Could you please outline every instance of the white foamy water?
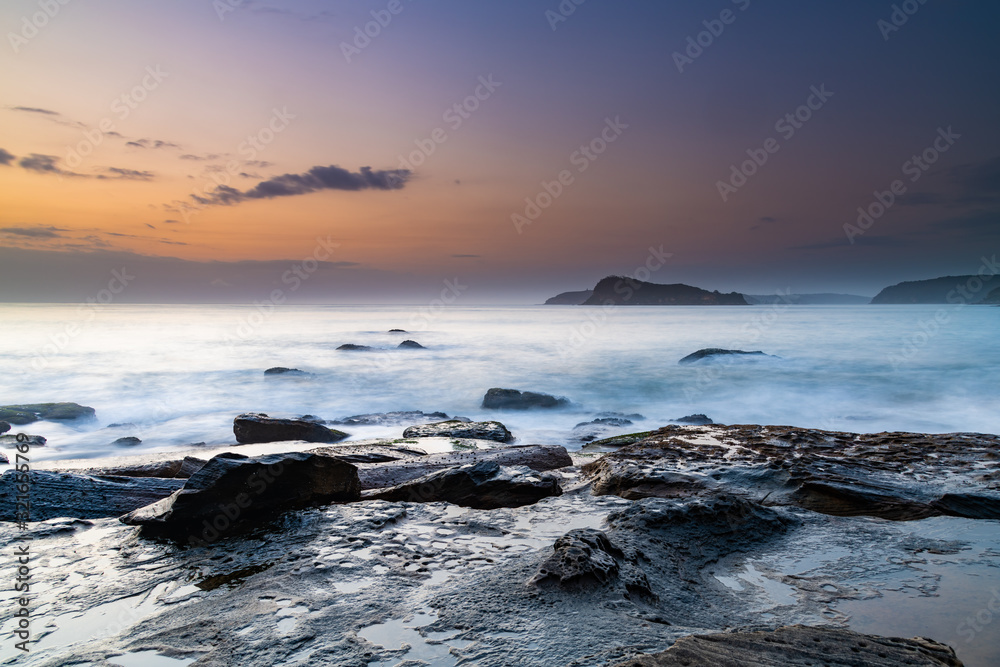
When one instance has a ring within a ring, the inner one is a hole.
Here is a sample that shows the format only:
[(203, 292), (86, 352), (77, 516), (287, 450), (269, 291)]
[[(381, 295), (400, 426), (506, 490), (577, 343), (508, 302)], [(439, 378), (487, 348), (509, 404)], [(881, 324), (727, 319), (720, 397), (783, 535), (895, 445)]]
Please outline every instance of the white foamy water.
[[(395, 410), (441, 411), (470, 418), (500, 418), (522, 443), (550, 443), (578, 447), (568, 436), (574, 425), (604, 412), (641, 413), (648, 418), (620, 431), (646, 430), (691, 413), (705, 413), (718, 422), (776, 424), (867, 432), (886, 430), (1000, 432), (1000, 348), (997, 337), (1000, 308), (936, 306), (650, 307), (454, 307), (432, 315), (415, 307), (280, 307), (263, 317), (254, 306), (106, 306), (94, 312), (76, 306), (0, 304), (0, 404), (67, 401), (95, 407), (97, 420), (65, 423), (42, 422), (14, 429), (47, 437), (48, 446), (34, 450), (35, 458), (70, 458), (179, 449), (191, 443), (232, 444), (232, 419), (241, 412), (256, 411), (276, 416), (316, 415), (324, 419)], [(480, 409), (483, 393), (492, 386), (544, 392), (570, 398), (574, 406), (568, 410), (498, 413)], [(760, 350), (778, 357), (678, 366), (678, 359), (706, 346)], [(399, 436), (403, 427), (350, 427), (352, 437)], [(262, 371), (271, 366), (295, 367), (312, 375), (266, 377)], [(337, 352), (343, 342), (386, 348), (375, 352)], [(111, 447), (112, 440), (129, 435), (141, 437), (142, 444), (134, 448)], [(427, 350), (395, 350), (407, 338), (419, 341)], [(407, 335), (387, 333), (392, 328), (409, 329)], [(109, 423), (135, 424), (109, 430)]]

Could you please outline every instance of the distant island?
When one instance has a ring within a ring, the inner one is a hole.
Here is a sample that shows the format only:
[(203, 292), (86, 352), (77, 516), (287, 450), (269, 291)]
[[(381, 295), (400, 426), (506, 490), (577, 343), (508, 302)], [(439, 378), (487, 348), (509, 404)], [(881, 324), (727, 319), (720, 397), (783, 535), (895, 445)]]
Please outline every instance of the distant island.
[(641, 281), (621, 276), (610, 276), (601, 280), (580, 305), (742, 305), (749, 305), (743, 295), (736, 292), (725, 294), (715, 291), (709, 291), (683, 284), (664, 285)]
[(967, 295), (971, 293), (967, 286), (977, 283), (981, 285), (984, 279), (975, 275), (966, 275), (962, 276), (949, 276), (926, 280), (904, 282), (885, 288), (871, 300), (871, 304), (919, 304), (1000, 303), (997, 299), (1000, 295), (996, 289), (983, 299), (975, 297), (981, 296), (982, 292), (970, 299)]
[(581, 305), (593, 295), (593, 290), (585, 290), (581, 291), (572, 291), (559, 294), (546, 300), (544, 305)]

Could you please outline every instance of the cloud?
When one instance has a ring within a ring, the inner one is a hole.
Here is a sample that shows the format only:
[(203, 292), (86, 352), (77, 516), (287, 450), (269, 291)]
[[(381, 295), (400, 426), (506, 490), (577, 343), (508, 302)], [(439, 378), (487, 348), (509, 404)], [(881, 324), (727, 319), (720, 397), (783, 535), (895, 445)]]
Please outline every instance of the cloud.
[(192, 199), (203, 205), (233, 205), (249, 200), (301, 195), (323, 190), (334, 190), (357, 191), (368, 189), (387, 190), (402, 189), (411, 175), (411, 171), (403, 169), (374, 171), (369, 167), (363, 167), (356, 173), (334, 165), (328, 166), (317, 166), (302, 174), (285, 174), (261, 182), (249, 190), (243, 191), (227, 186), (220, 186), (207, 196), (191, 195)]
[(179, 224), (179, 221), (174, 219), (167, 219), (162, 221), (166, 224)]
[(48, 226), (22, 227), (12, 227), (0, 228), (0, 232), (13, 235), (37, 238), (52, 238), (63, 237), (59, 232), (69, 231), (70, 230), (55, 227), (50, 225)]
[(41, 173), (51, 173), (69, 175), (76, 175), (62, 170), (57, 166), (58, 158), (55, 156), (33, 153), (28, 156), (21, 159), (18, 164), (24, 169)]
[(0, 148), (0, 165), (10, 165), (16, 156), (15, 156), (4, 149)]
[(67, 125), (78, 128), (86, 128), (85, 124), (70, 119), (58, 112), (43, 108), (23, 106), (12, 106), (7, 108), (14, 111), (39, 115), (58, 124)]
[(900, 198), (901, 204), (913, 206), (935, 205), (956, 208), (984, 206), (991, 207), (1000, 205), (1000, 155), (980, 162), (961, 165), (938, 172), (928, 180), (939, 185), (923, 191), (907, 194)]
[(104, 171), (107, 173), (97, 175), (96, 178), (101, 179), (128, 180), (141, 180), (146, 181), (153, 180), (156, 175), (152, 172), (113, 167), (109, 167)]
[(129, 141), (124, 145), (128, 146), (149, 149), (172, 148), (180, 149), (181, 147), (176, 143), (160, 140), (142, 139)]
[(85, 178), (94, 178), (104, 180), (136, 180), (149, 181), (156, 177), (153, 172), (115, 167), (105, 167), (102, 174), (84, 174), (65, 170), (60, 167), (56, 156), (33, 153), (17, 162), (19, 166), (27, 170), (43, 174), (55, 174), (63, 176)]
[(33, 113), (55, 116), (61, 116), (61, 114), (57, 112), (50, 110), (41, 108), (20, 106), (15, 106), (9, 108), (13, 109), (11, 110)]

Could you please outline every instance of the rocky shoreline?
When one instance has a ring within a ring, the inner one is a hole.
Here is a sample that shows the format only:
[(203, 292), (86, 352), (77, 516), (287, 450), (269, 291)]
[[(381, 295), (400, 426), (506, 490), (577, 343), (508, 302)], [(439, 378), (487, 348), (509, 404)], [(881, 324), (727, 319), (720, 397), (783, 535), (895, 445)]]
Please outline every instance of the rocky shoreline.
[[(114, 664), (114, 656), (152, 656), (176, 665), (717, 665), (957, 665), (988, 665), (998, 654), (998, 630), (986, 622), (947, 629), (944, 615), (929, 638), (891, 639), (855, 628), (849, 609), (865, 610), (894, 595), (946, 596), (944, 583), (961, 572), (983, 589), (1000, 564), (1000, 437), (980, 434), (844, 433), (782, 426), (678, 424), (588, 443), (582, 451), (519, 442), (500, 421), (474, 422), (433, 412), (435, 421), (407, 427), (402, 438), (340, 443), (313, 419), (283, 420), (250, 413), (234, 418), (234, 434), (240, 443), (202, 457), (197, 450), (173, 458), (121, 457), (113, 461), (49, 462), (31, 473), (33, 522), (27, 526), (35, 556), (37, 644), (30, 665)], [(0, 476), (0, 520), (13, 520), (15, 472)], [(558, 404), (558, 398), (492, 393), (508, 407)], [(21, 532), (4, 522), (0, 540), (9, 551)], [(411, 419), (394, 413), (350, 418), (406, 423)]]

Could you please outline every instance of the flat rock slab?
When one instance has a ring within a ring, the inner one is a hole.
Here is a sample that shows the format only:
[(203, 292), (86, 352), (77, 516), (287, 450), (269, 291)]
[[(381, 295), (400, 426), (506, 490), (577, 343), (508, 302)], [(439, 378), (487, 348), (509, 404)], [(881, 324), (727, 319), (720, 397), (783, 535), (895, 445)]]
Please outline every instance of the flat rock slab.
[(272, 418), (262, 413), (244, 413), (234, 419), (234, 434), (239, 444), (248, 444), (300, 440), (308, 442), (329, 443), (337, 442), (348, 437), (346, 433), (326, 427), (317, 423), (301, 419), (288, 419)]
[(569, 401), (564, 398), (559, 398), (547, 394), (510, 389), (496, 388), (490, 388), (485, 395), (482, 404), (482, 408), (487, 409), (510, 410), (549, 409), (565, 407), (569, 405)]
[(94, 418), (96, 413), (93, 408), (73, 403), (61, 402), (57, 403), (25, 404), (0, 406), (0, 420), (16, 425), (25, 425), (41, 420), (72, 420), (80, 418)]
[(504, 443), (511, 442), (514, 438), (510, 431), (501, 423), (497, 421), (473, 422), (464, 422), (457, 420), (446, 421), (409, 427), (403, 433), (403, 438), (438, 437), (447, 437), (486, 440)]
[(477, 463), (433, 473), (387, 489), (380, 489), (365, 496), (366, 498), (400, 502), (446, 502), (456, 505), (478, 509), (494, 509), (504, 507), (520, 507), (533, 504), (546, 497), (561, 495), (562, 491), (557, 479), (548, 475), (540, 475), (526, 466), (504, 467), (494, 461), (481, 461)]
[(338, 459), (317, 454), (300, 453), (278, 454), (252, 458), (237, 454), (226, 453), (216, 456), (189, 478), (182, 488), (163, 500), (141, 508), (120, 518), (124, 524), (142, 526), (148, 534), (160, 535), (195, 544), (211, 542), (223, 535), (266, 520), (283, 511), (336, 502), (359, 500), (360, 492), (356, 467)]
[(620, 663), (614, 667), (906, 667), (963, 667), (950, 647), (932, 640), (923, 638), (905, 639), (866, 635), (839, 628), (820, 628), (797, 625), (778, 628), (773, 631), (724, 633), (708, 635), (694, 635), (681, 638), (668, 650), (659, 654), (642, 656)]
[[(168, 496), (183, 486), (183, 480), (151, 478), (108, 477), (34, 470), (30, 474), (30, 521), (41, 521), (63, 517), (83, 519), (93, 519), (119, 516), (155, 502)], [(18, 480), (16, 471), (7, 471), (0, 478), (0, 521), (15, 521)]]
[(182, 459), (170, 460), (141, 464), (111, 467), (76, 470), (75, 473), (92, 476), (109, 476), (151, 478), (186, 479), (206, 464), (205, 460), (189, 456)]
[(754, 351), (732, 350), (716, 348), (705, 348), (697, 351), (682, 358), (678, 363), (681, 364), (691, 364), (705, 359), (720, 358), (731, 358), (752, 356), (755, 357), (772, 357), (761, 351)]

